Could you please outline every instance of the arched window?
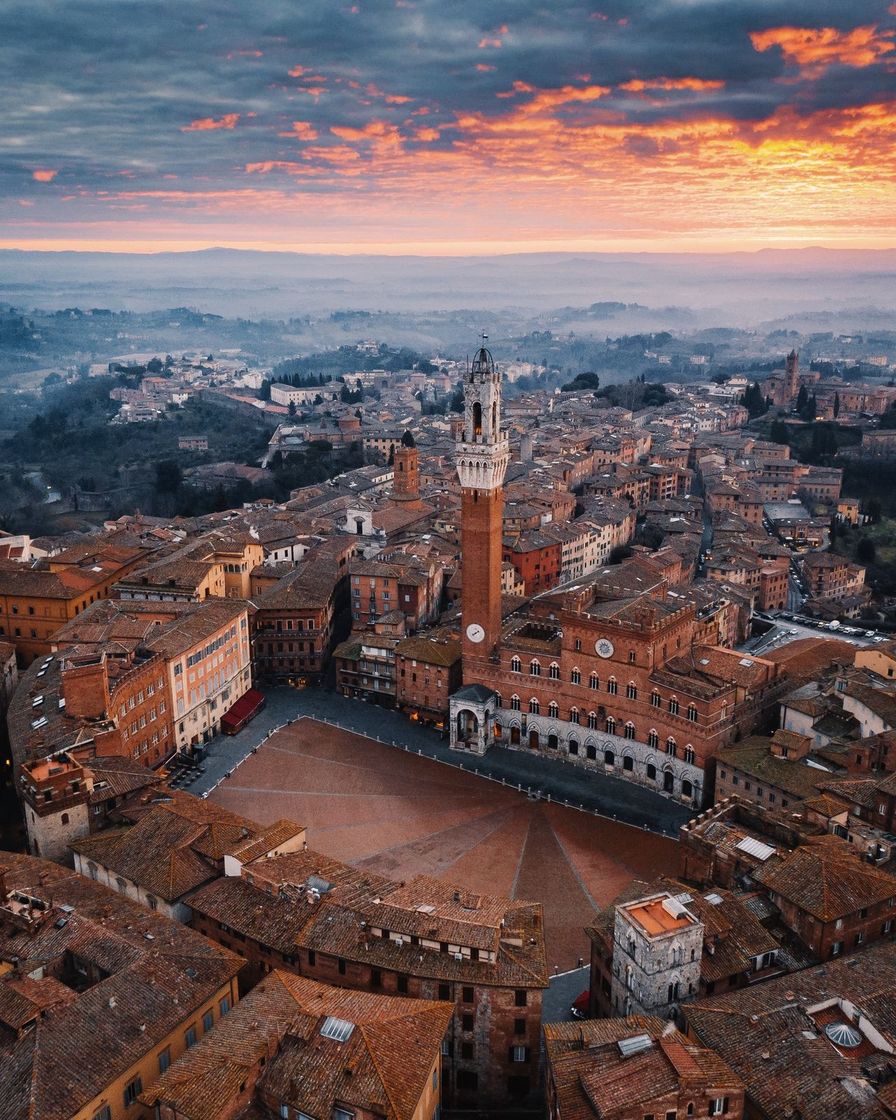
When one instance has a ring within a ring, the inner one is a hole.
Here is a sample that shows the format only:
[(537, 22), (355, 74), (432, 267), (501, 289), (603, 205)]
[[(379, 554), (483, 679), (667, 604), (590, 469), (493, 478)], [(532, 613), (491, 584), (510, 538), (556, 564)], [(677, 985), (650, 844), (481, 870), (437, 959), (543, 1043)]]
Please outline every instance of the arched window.
[(535, 676), (541, 676), (541, 667), (539, 662), (537, 659), (533, 659), (530, 663), (529, 670), (530, 675)]
[(656, 766), (652, 763), (648, 763), (646, 770), (646, 775), (649, 780), (656, 780), (657, 774)]
[(559, 706), (555, 701), (551, 701), (549, 705), (548, 711), (548, 715), (552, 718), (559, 718)]
[(587, 725), (589, 729), (597, 729), (597, 720), (598, 718), (596, 713), (592, 711), (593, 712), (589, 712), (587, 719)]
[(533, 697), (529, 702), (528, 709), (530, 714), (539, 714), (540, 710), (540, 705), (538, 699)]
[(61, 825), (69, 825), (69, 814), (64, 812), (61, 816)]
[(592, 743), (586, 743), (586, 757), (590, 760), (596, 760), (597, 756), (597, 751), (596, 746)]
[(510, 667), (511, 672), (520, 673), (521, 671), (521, 662), (519, 657), (514, 656), (511, 660)]
[(616, 730), (616, 722), (615, 718), (611, 716), (606, 718), (605, 725), (605, 729), (606, 733), (611, 734), (615, 734)]
[(629, 721), (625, 724), (624, 733), (624, 737), (630, 740), (634, 740), (636, 736), (635, 732), (635, 728), (634, 724)]
[(633, 682), (629, 682), (626, 689), (626, 698), (632, 700), (637, 699), (638, 691), (636, 684)]
[(618, 688), (617, 683), (615, 677), (610, 677), (607, 684), (607, 692), (615, 696), (618, 692)]
[(589, 688), (596, 691), (599, 687), (599, 680), (598, 676), (596, 672), (592, 672), (589, 677)]
[(479, 401), (473, 403), (473, 429), (474, 437), (482, 435), (482, 407)]
[(553, 680), (560, 680), (560, 669), (558, 664), (555, 662), (550, 665), (549, 670), (549, 678)]
[(668, 709), (670, 714), (677, 715), (679, 712), (679, 703), (678, 699), (673, 697), (669, 699)]
[(695, 751), (691, 744), (687, 744), (684, 750), (684, 760), (686, 763), (693, 764), (695, 759)]
[(571, 683), (578, 685), (581, 683), (581, 673), (580, 668), (576, 667), (571, 670)]
[(698, 717), (698, 712), (696, 707), (694, 704), (690, 704), (687, 709), (687, 719), (692, 722), (696, 722)]
[(569, 719), (570, 723), (579, 724), (580, 718), (579, 710), (576, 706), (570, 709)]
[(547, 743), (548, 749), (553, 750), (557, 750), (559, 746), (559, 740), (557, 735), (552, 733), (548, 735), (548, 739)]
[(666, 753), (671, 757), (677, 757), (677, 748), (676, 741), (673, 737), (669, 737), (666, 742)]
[(502, 702), (502, 698), (500, 694), (496, 693), (496, 708), (500, 708), (503, 706)]
[(515, 711), (521, 711), (521, 703), (519, 695), (515, 694), (511, 698), (511, 709)]
[(693, 786), (689, 779), (684, 779), (681, 784), (681, 793), (683, 797), (687, 797), (689, 798), (693, 796)]
[(660, 693), (654, 690), (651, 695), (651, 706), (658, 708), (661, 706), (661, 698)]
[(630, 664), (634, 664), (636, 659), (636, 655), (634, 650), (628, 650), (628, 661)]
[(604, 761), (606, 765), (613, 766), (615, 762), (615, 756), (612, 750), (608, 749), (604, 751)]
[(634, 768), (634, 761), (633, 757), (629, 755), (625, 755), (623, 758), (623, 770), (629, 772), (633, 772)]
[(570, 754), (575, 755), (579, 755), (579, 743), (577, 739), (570, 739), (568, 743), (568, 749)]
[(658, 749), (658, 735), (656, 729), (651, 729), (647, 738), (647, 745), (654, 749)]

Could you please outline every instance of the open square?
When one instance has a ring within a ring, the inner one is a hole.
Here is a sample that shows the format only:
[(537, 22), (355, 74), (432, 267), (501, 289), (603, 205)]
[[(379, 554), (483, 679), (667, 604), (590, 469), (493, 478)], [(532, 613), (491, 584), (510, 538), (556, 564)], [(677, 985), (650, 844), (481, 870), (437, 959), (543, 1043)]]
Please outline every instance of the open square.
[(588, 959), (589, 943), (584, 931), (598, 907), (608, 904), (633, 879), (647, 880), (676, 869), (675, 841), (545, 801), (536, 801), (498, 783), (306, 718), (278, 731), (209, 795), (213, 801), (265, 824), (286, 816), (308, 827), (309, 846), (325, 854), (400, 880), (419, 874), (435, 875), (471, 890), (543, 902), (545, 929), (549, 970), (565, 971)]

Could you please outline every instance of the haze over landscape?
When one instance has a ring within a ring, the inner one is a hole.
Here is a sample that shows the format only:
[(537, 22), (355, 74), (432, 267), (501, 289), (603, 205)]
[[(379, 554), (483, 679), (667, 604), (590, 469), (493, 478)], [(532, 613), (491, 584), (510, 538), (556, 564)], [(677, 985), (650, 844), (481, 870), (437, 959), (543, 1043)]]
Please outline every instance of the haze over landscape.
[(896, 0), (66, 0), (0, 2), (0, 1003), (0, 1120), (895, 1120), (896, 1088)]

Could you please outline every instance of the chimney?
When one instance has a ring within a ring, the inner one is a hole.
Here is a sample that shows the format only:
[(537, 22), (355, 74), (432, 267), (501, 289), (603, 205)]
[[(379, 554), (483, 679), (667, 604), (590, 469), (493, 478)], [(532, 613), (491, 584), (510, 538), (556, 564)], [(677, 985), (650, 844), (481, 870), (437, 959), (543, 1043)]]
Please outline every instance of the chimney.
[(108, 678), (104, 654), (89, 659), (68, 661), (63, 664), (61, 679), (66, 714), (74, 718), (97, 719), (105, 717), (110, 705)]

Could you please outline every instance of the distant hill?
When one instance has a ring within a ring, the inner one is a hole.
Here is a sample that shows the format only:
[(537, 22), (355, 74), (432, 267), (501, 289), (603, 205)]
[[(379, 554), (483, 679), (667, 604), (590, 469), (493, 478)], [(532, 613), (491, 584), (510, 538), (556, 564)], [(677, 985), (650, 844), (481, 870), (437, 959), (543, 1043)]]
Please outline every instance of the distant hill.
[(730, 322), (746, 325), (816, 312), (868, 310), (872, 321), (896, 311), (896, 250), (861, 251), (814, 248), (718, 254), (532, 253), (474, 257), (344, 256), (250, 251), (220, 248), (196, 252), (141, 254), (0, 250), (0, 300), (21, 308), (103, 307), (136, 310), (186, 306), (221, 315), (282, 318), (353, 309), (400, 312), (515, 309), (524, 314), (567, 306), (587, 308), (600, 302), (690, 308), (707, 324)]

